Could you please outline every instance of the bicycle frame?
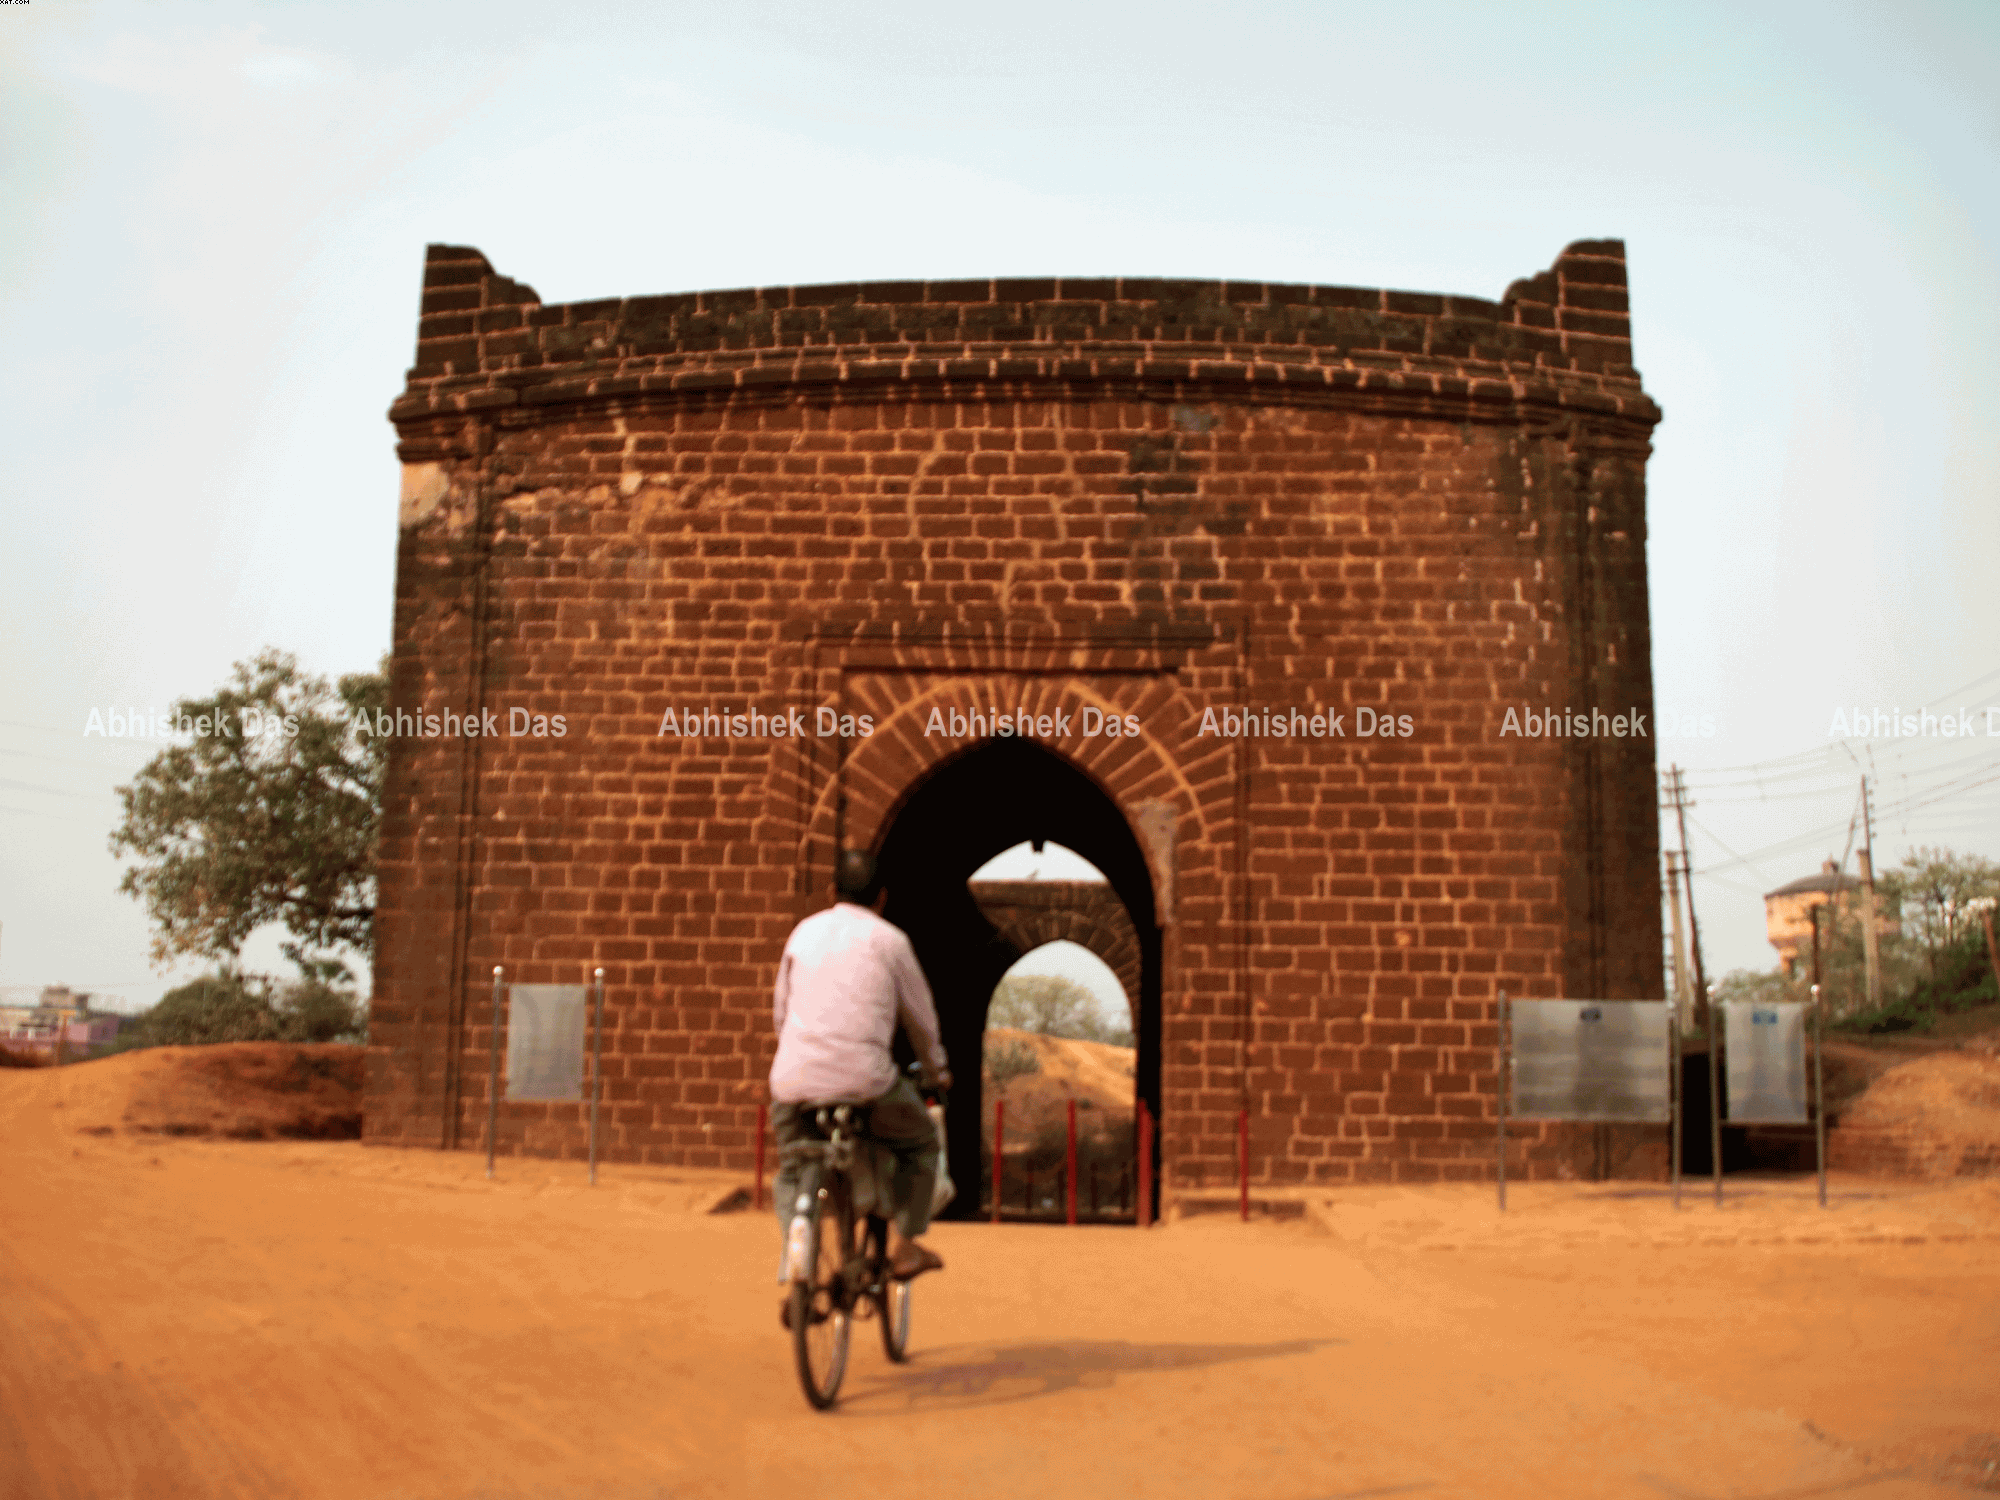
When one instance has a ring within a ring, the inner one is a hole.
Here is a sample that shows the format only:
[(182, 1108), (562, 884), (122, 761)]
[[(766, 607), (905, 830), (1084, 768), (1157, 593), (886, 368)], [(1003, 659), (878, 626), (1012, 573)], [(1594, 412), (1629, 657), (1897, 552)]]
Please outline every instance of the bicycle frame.
[[(791, 1330), (799, 1376), (811, 1406), (824, 1411), (834, 1403), (845, 1370), (852, 1323), (878, 1316), (885, 1353), (893, 1363), (907, 1359), (911, 1311), (909, 1282), (891, 1279), (888, 1251), (888, 1217), (893, 1208), (894, 1151), (862, 1133), (854, 1104), (832, 1104), (819, 1107), (812, 1116), (820, 1138), (790, 1141), (780, 1153), (781, 1164), (797, 1168), (795, 1194), (785, 1235), (778, 1280), (787, 1287), (786, 1326)], [(812, 1342), (818, 1330), (826, 1330), (831, 1343), (816, 1351)], [(830, 1260), (828, 1246), (838, 1246)]]
[[(817, 1226), (829, 1201), (833, 1178), (844, 1179), (853, 1222), (887, 1217), (893, 1159), (888, 1149), (853, 1132), (849, 1105), (820, 1110), (814, 1120), (828, 1138), (795, 1142), (785, 1148), (780, 1157), (805, 1162), (792, 1212), (795, 1224), (802, 1210)], [(812, 1267), (796, 1264), (802, 1236), (796, 1227), (788, 1232), (778, 1280), (782, 1284), (811, 1274)]]

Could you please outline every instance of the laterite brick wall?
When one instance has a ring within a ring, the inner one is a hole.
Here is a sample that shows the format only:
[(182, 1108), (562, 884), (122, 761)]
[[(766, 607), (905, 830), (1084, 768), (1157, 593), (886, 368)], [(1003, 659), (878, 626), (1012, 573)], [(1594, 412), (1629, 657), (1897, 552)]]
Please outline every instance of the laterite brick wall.
[[(1651, 715), (1643, 473), (1657, 413), (1631, 364), (1622, 245), (1593, 240), (1492, 300), (1323, 287), (1108, 279), (865, 284), (705, 293), (547, 306), (468, 248), (430, 247), (414, 369), (392, 412), (404, 468), (392, 697), (405, 711), (471, 713), (487, 732), (400, 736), (390, 759), (365, 1138), (381, 1144), (476, 1146), (484, 1126), (491, 967), (530, 983), (608, 974), (606, 1153), (610, 1159), (746, 1167), (770, 1053), (769, 988), (790, 925), (827, 900), (836, 841), (882, 847), (917, 788), (979, 747), (973, 713), (1036, 712), (1036, 743), (1108, 797), (1140, 850), (1157, 952), (1140, 1042), (1169, 1191), (1233, 1180), (1236, 1111), (1251, 1110), (1254, 1176), (1264, 1184), (1475, 1177), (1491, 1171), (1495, 996), (1661, 996), (1653, 740), (1503, 734), (1508, 709)], [(576, 1155), (584, 1142), (576, 1105), (504, 1106), (500, 1149)], [(1588, 1170), (1590, 1132), (1546, 1128), (1514, 1169), (1551, 1176)], [(1300, 714), (1304, 738), (1224, 733), (1245, 708)], [(999, 828), (984, 798), (966, 799), (967, 827)]]

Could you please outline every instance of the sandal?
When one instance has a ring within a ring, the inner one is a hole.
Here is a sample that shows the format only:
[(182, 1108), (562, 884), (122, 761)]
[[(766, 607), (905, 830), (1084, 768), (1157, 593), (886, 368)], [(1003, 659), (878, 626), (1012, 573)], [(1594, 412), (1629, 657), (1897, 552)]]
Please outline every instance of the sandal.
[(916, 1256), (910, 1260), (891, 1261), (889, 1272), (891, 1280), (907, 1282), (929, 1271), (943, 1269), (944, 1263), (940, 1256), (926, 1247), (913, 1247)]

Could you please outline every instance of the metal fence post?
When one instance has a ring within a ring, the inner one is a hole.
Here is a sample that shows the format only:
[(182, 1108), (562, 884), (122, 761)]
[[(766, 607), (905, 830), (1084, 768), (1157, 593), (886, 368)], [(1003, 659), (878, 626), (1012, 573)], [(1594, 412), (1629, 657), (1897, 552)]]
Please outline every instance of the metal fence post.
[(1004, 1098), (995, 1100), (994, 1151), (992, 1173), (992, 1222), (997, 1225), (1001, 1222), (1004, 1180), (1003, 1176), (1004, 1154)]
[(1073, 1094), (1067, 1101), (1065, 1176), (1065, 1205), (1066, 1223), (1074, 1226), (1077, 1222), (1077, 1157), (1076, 1102)]

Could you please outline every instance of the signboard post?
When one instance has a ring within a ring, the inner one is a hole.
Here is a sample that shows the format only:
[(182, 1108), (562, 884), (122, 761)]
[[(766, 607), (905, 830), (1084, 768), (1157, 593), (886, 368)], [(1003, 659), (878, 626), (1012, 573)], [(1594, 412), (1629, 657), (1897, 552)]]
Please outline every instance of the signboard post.
[(1815, 1017), (1814, 1069), (1815, 1075), (1814, 1092), (1816, 1128), (1816, 1147), (1819, 1205), (1823, 1208), (1827, 1207), (1826, 1145), (1826, 1114), (1824, 1106), (1823, 1057), (1824, 1004), (1820, 985), (1816, 982), (1811, 986)]
[(1672, 1120), (1670, 1128), (1670, 1170), (1673, 1206), (1677, 1212), (1680, 1206), (1682, 1155), (1682, 1133), (1683, 1087), (1679, 1022), (1676, 1003), (1670, 999), (1667, 1003), (1669, 1031), (1669, 1084), (1672, 1107)]
[(1509, 1056), (1507, 1035), (1508, 997), (1504, 988), (1498, 994), (1498, 1060), (1496, 1074), (1496, 1170), (1498, 1209), (1504, 1213), (1506, 1206), (1506, 1189), (1505, 1158), (1509, 1077)]
[(1804, 1066), (1805, 1005), (1795, 1002), (1723, 1001), (1720, 1006), (1728, 1052), (1726, 1062), (1728, 1118), (1732, 1124), (1805, 1124), (1809, 1119)]
[[(1802, 1002), (1723, 1002), (1721, 1007), (1729, 1052), (1726, 1072), (1732, 1124), (1803, 1124), (1816, 1117), (1815, 1136), (1820, 1202), (1825, 1207), (1825, 1130), (1821, 1038), (1822, 1020), (1820, 986), (1813, 985), (1811, 1007)], [(1814, 1084), (1809, 1108), (1805, 1064), (1805, 1033), (1809, 1007), (1814, 1025)]]
[[(589, 1116), (589, 1184), (595, 1187), (597, 1180), (598, 1119), (601, 1094), (601, 1038), (604, 995), (604, 969), (600, 966), (594, 970), (595, 1000), (592, 1034), (592, 1093)], [(761, 1160), (762, 1142), (760, 1133), (758, 1147), (760, 1158), (759, 1185), (761, 1191)]]
[(1521, 1119), (1677, 1124), (1679, 1111), (1672, 1080), (1673, 1008), (1668, 1001), (1534, 1000), (1509, 1003), (1503, 991), (1500, 998), (1500, 1078), (1496, 1104), (1499, 1207), (1505, 1209), (1506, 1125), (1510, 1113)]
[(502, 1026), (503, 966), (493, 967), (493, 1006), (489, 1076), (489, 1104), (487, 1130), (487, 1152), (486, 1175), (490, 1181), (494, 1175), (495, 1135), (497, 1124), (499, 1041)]
[[(487, 1134), (487, 1178), (493, 1178), (497, 1136), (497, 1108), (501, 1098), (500, 1071), (501, 1037), (505, 1032), (507, 1060), (505, 1094), (508, 1101), (583, 1101), (583, 1057), (591, 987), (583, 985), (521, 984), (505, 986), (503, 966), (494, 966)], [(597, 970), (596, 989), (599, 1036), (593, 1046), (593, 1091), (589, 1119), (591, 1182), (595, 1182), (598, 1095), (601, 1091), (601, 1045), (602, 969)]]
[(1723, 1202), (1720, 1086), (1718, 1066), (1718, 1040), (1714, 986), (1708, 985), (1706, 995), (1706, 1030), (1708, 1053), (1709, 1097), (1713, 1186), (1715, 1207), (1720, 1208)]
[(509, 1102), (582, 1102), (583, 1060), (589, 989), (581, 984), (516, 984), (510, 987), (507, 1023), (507, 1074), (505, 1094)]

